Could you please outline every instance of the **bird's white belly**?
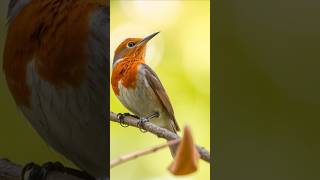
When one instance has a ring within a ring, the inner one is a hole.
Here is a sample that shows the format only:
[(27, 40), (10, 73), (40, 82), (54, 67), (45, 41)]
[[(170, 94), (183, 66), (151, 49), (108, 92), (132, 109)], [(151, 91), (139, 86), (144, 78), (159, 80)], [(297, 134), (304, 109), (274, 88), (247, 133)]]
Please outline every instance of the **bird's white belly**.
[(154, 118), (150, 120), (153, 123), (165, 128), (172, 128), (169, 124), (169, 117), (167, 113), (164, 109), (158, 98), (148, 83), (144, 78), (142, 73), (138, 73), (137, 77), (136, 88), (128, 88), (124, 87), (121, 81), (118, 82), (119, 91), (119, 95), (118, 98), (125, 107), (129, 110), (136, 115), (140, 117), (145, 117), (152, 114), (156, 112), (158, 112), (160, 116), (159, 118)]
[(155, 112), (158, 112), (162, 110), (160, 105), (156, 96), (151, 89), (152, 88), (142, 84), (144, 82), (138, 81), (137, 84), (136, 88), (127, 88), (123, 86), (121, 82), (119, 82), (119, 95), (118, 97), (125, 107), (135, 114), (141, 117), (144, 117), (149, 115)]
[(104, 98), (94, 93), (94, 90), (88, 90), (89, 86), (85, 83), (78, 88), (67, 86), (62, 88), (56, 87), (47, 81), (43, 80), (39, 76), (33, 63), (29, 63), (27, 70), (27, 83), (31, 91), (30, 104), (30, 108), (22, 106), (19, 107), (37, 132), (41, 135), (42, 138), (56, 150), (72, 161), (80, 167), (94, 174), (99, 174), (104, 171), (107, 165), (104, 165), (106, 157), (107, 138), (106, 133), (106, 110), (102, 107), (106, 107), (99, 98)]

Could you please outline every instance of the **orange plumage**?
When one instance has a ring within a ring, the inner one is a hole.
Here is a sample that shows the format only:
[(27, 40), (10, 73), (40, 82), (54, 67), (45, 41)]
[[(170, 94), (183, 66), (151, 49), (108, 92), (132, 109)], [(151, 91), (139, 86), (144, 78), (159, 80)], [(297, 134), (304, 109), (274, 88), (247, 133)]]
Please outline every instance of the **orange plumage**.
[[(116, 95), (120, 95), (119, 94), (118, 82), (121, 82), (124, 87), (129, 88), (135, 88), (136, 84), (136, 81), (137, 77), (136, 77), (138, 70), (138, 65), (144, 63), (145, 49), (146, 48), (142, 46), (134, 51), (128, 51), (123, 54), (123, 59), (119, 63), (114, 66), (112, 73), (112, 87)], [(138, 42), (142, 40), (141, 38), (128, 38), (119, 45), (115, 51), (115, 54), (120, 54), (121, 52), (120, 51), (126, 47), (129, 42)]]
[(51, 6), (52, 0), (34, 0), (22, 10), (11, 23), (9, 27), (7, 37), (4, 54), (4, 62), (3, 67), (6, 74), (8, 85), (17, 103), (23, 105), (29, 106), (29, 100), (30, 91), (26, 85), (26, 65), (36, 56), (36, 64), (40, 76), (44, 79), (52, 83), (58, 87), (62, 87), (66, 84), (74, 86), (79, 85), (85, 73), (84, 65), (87, 60), (85, 50), (85, 46), (82, 42), (88, 41), (88, 14), (99, 5), (88, 1), (79, 2), (77, 1), (58, 1), (62, 4), (53, 9)]

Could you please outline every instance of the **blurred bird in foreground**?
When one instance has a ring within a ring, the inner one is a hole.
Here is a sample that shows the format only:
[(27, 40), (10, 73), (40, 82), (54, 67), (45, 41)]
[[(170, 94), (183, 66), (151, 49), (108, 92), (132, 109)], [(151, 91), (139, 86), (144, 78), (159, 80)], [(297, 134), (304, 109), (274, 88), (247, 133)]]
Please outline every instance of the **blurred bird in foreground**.
[[(140, 119), (140, 125), (149, 121), (159, 126), (167, 129), (175, 133), (180, 130), (175, 118), (173, 109), (168, 96), (156, 73), (145, 63), (145, 55), (147, 46), (147, 42), (159, 33), (159, 32), (150, 35), (144, 38), (129, 38), (123, 41), (116, 49), (113, 61), (113, 67), (111, 80), (114, 93), (124, 106)], [(175, 152), (175, 147), (169, 147), (173, 156)], [(124, 114), (119, 114), (120, 121), (124, 115), (129, 115), (126, 113)]]
[[(18, 107), (43, 139), (54, 149), (76, 164), (80, 168), (96, 178), (106, 179), (108, 169), (107, 138), (107, 109), (109, 101), (108, 93), (109, 81), (107, 74), (108, 70), (109, 56), (109, 2), (105, 0), (11, 0), (9, 5), (8, 18), (8, 28), (4, 54), (4, 60), (3, 67), (9, 89)], [(46, 174), (41, 177), (45, 178)]]

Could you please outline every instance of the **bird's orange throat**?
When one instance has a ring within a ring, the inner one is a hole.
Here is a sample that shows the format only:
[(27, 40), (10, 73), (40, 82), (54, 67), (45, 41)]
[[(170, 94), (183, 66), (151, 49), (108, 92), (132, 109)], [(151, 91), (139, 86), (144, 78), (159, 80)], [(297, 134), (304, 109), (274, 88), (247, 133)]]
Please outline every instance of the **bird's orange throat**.
[(4, 54), (4, 61), (3, 66), (9, 88), (18, 105), (29, 106), (29, 97), (31, 93), (26, 83), (27, 73), (27, 65), (33, 60), (39, 76), (53, 85), (59, 88), (66, 86), (64, 85), (78, 86), (84, 78), (85, 74), (85, 65), (88, 60), (87, 47), (89, 32), (89, 21), (90, 13), (96, 8), (102, 5), (96, 1), (89, 1), (73, 0), (69, 1), (59, 0), (31, 0), (19, 13), (12, 21), (9, 25)]
[(116, 95), (118, 96), (119, 94), (119, 85), (118, 87), (119, 80), (123, 86), (127, 88), (134, 88), (136, 87), (136, 83), (138, 72), (138, 68), (139, 64), (144, 64), (144, 60), (142, 59), (127, 58), (123, 60), (116, 64), (114, 68), (113, 68), (111, 81), (113, 90)]

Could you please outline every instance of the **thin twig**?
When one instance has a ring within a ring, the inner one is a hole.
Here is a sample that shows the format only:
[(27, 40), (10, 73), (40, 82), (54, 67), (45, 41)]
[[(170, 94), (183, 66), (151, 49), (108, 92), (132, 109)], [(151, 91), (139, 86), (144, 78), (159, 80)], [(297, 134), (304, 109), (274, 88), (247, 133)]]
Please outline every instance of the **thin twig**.
[(169, 141), (164, 144), (159, 145), (142, 150), (130, 153), (126, 155), (124, 155), (115, 159), (110, 162), (110, 168), (112, 168), (118, 165), (133, 159), (135, 159), (142, 156), (155, 152), (168, 146), (176, 144), (181, 141), (179, 140), (181, 139), (177, 139)]
[[(143, 129), (161, 138), (163, 138), (169, 141), (172, 140), (176, 139), (180, 139), (180, 137), (176, 134), (164, 128), (162, 128), (158, 126), (148, 122), (146, 122), (142, 128)], [(207, 162), (210, 163), (210, 152), (205, 149), (205, 148), (198, 146), (196, 146), (201, 158), (202, 159)], [(129, 116), (125, 116), (123, 120), (123, 123), (133, 127), (139, 128), (138, 124), (139, 120), (135, 118)], [(120, 123), (120, 121), (117, 117), (117, 114), (110, 112), (110, 120), (114, 122)]]

